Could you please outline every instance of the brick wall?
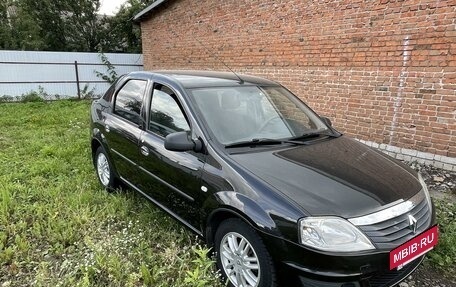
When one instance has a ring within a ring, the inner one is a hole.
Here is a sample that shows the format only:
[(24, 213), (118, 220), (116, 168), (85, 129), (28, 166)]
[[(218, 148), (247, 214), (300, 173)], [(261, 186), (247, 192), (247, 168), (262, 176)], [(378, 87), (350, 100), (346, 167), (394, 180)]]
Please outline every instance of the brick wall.
[(211, 53), (215, 54), (235, 71), (262, 76), (279, 81), (308, 103), (316, 111), (331, 118), (337, 129), (365, 142), (406, 150), (421, 152), (432, 162), (442, 158), (456, 169), (456, 71), (456, 1), (428, 1), (424, 0), (398, 1), (379, 0), (375, 1), (304, 1), (298, 0), (214, 1), (169, 0), (154, 9), (150, 15), (141, 23), (145, 69), (196, 69), (227, 70)]

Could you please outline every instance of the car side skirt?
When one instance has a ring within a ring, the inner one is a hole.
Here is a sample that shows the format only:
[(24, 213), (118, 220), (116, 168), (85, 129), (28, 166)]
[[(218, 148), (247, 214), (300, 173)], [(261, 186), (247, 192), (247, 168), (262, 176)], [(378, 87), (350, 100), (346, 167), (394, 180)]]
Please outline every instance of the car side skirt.
[(121, 180), (130, 187), (134, 189), (134, 190), (138, 192), (158, 207), (183, 224), (185, 226), (202, 238), (204, 238), (204, 237), (201, 231), (197, 229), (188, 222), (165, 206), (160, 203), (148, 195), (140, 189), (133, 184), (129, 182), (129, 181), (122, 177), (120, 177)]

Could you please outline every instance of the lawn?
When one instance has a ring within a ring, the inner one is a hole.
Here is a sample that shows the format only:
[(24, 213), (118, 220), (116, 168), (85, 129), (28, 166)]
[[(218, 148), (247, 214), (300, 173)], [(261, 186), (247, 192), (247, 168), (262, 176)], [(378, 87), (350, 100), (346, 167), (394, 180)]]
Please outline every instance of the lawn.
[[(211, 260), (206, 255), (208, 251), (196, 237), (150, 203), (131, 191), (121, 191), (109, 194), (100, 188), (90, 159), (88, 117), (89, 102), (59, 101), (46, 103), (4, 103), (0, 105), (0, 286), (221, 286)], [(425, 263), (439, 274), (454, 274), (456, 262), (456, 207), (454, 203), (439, 201), (438, 217), (441, 223), (441, 244), (428, 257)]]
[(206, 257), (207, 250), (202, 248), (199, 240), (169, 217), (135, 193), (124, 190), (110, 195), (99, 187), (90, 159), (88, 119), (89, 102), (60, 101), (47, 103), (22, 103), (0, 104), (0, 286), (200, 286), (221, 286), (211, 260)]

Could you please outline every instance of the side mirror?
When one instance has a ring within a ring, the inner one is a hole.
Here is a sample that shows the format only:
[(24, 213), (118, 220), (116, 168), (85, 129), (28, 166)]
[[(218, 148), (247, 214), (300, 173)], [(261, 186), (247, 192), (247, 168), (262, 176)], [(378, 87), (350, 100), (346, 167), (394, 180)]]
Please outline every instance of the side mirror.
[(321, 119), (327, 126), (332, 127), (332, 123), (330, 119), (326, 117), (321, 117)]
[(181, 131), (183, 132), (178, 132), (172, 133), (167, 135), (165, 139), (164, 145), (167, 150), (174, 151), (188, 151), (192, 150), (196, 152), (198, 152), (202, 150), (202, 144), (200, 140), (199, 139), (195, 140), (192, 140), (186, 131)]

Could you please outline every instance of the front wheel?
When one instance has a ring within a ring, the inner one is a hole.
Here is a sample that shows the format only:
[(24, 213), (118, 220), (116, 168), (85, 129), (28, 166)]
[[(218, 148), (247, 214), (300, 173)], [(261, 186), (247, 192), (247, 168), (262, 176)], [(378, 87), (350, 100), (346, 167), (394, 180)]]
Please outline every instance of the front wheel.
[(101, 183), (106, 190), (111, 191), (116, 188), (116, 180), (111, 163), (110, 162), (103, 147), (99, 146), (96, 151), (94, 161), (95, 159), (95, 166), (99, 182)]
[(275, 272), (272, 260), (261, 239), (249, 225), (239, 219), (227, 219), (221, 223), (215, 235), (215, 246), (217, 253), (217, 264), (224, 278), (228, 279), (230, 286), (237, 287), (276, 287)]

